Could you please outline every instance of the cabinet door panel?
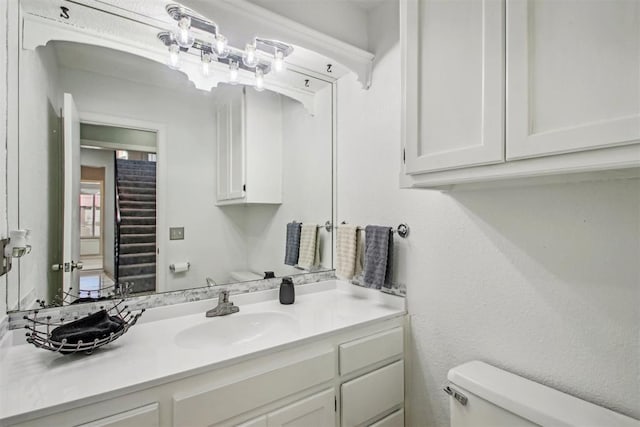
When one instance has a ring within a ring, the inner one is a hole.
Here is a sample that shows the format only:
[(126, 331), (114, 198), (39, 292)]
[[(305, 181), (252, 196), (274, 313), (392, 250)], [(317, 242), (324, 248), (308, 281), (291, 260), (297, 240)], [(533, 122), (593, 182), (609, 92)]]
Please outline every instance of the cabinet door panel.
[(267, 415), (267, 427), (326, 427), (335, 425), (334, 396), (333, 388), (328, 390), (314, 395), (310, 397), (294, 403)]
[(229, 191), (229, 199), (236, 199), (244, 197), (245, 161), (245, 154), (244, 103), (244, 93), (239, 96), (232, 99), (230, 109), (230, 138)]
[(502, 162), (504, 157), (504, 2), (500, 0), (457, 0), (453, 1), (433, 0), (402, 0), (401, 5), (403, 81), (403, 141), (405, 149), (405, 172), (410, 174)]
[(507, 12), (507, 159), (514, 159), (577, 151), (631, 143), (640, 139), (640, 2), (635, 0), (581, 1), (555, 0), (508, 0)]
[(228, 105), (221, 105), (217, 111), (217, 142), (217, 201), (225, 200), (229, 198), (229, 168), (230, 154), (229, 150), (230, 142), (230, 113)]

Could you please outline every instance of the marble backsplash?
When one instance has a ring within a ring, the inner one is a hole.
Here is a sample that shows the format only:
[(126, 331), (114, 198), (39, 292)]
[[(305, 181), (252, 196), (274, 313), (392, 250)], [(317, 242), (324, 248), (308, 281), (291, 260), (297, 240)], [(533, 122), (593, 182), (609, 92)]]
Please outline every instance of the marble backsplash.
[[(228, 289), (232, 295), (274, 289), (280, 286), (282, 278), (275, 278), (271, 279), (263, 279), (218, 286), (206, 287), (126, 298), (126, 304), (131, 311), (216, 298), (222, 289)], [(38, 310), (37, 318), (43, 320), (50, 316), (53, 321), (62, 318), (69, 319), (84, 316), (97, 311), (102, 307), (108, 308), (119, 300), (115, 299), (111, 301), (104, 301), (48, 308)], [(292, 276), (295, 285), (311, 283), (327, 280), (335, 279), (335, 271), (316, 272), (297, 275)], [(8, 329), (16, 329), (23, 328), (28, 320), (23, 319), (27, 312), (15, 312), (8, 315)], [(0, 333), (6, 332), (0, 328)], [(34, 311), (29, 311), (31, 316)]]

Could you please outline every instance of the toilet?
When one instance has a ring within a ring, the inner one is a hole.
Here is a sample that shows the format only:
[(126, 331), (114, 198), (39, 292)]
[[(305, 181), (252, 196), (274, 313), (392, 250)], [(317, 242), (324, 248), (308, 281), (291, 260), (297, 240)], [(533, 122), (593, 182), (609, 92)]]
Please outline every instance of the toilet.
[(448, 374), (449, 386), (445, 387), (445, 392), (450, 395), (450, 417), (451, 427), (487, 427), (576, 426), (640, 427), (640, 421), (628, 417), (510, 373), (479, 361), (472, 361), (451, 369)]
[(263, 278), (263, 275), (260, 275), (254, 272), (248, 271), (231, 271), (230, 274), (231, 279), (236, 282), (241, 282), (248, 281), (259, 280)]

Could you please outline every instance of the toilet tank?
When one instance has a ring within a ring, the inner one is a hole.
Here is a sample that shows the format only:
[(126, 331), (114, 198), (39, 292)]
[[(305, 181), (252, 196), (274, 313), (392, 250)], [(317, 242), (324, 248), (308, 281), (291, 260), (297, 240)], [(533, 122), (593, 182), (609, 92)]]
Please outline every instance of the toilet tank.
[(451, 369), (448, 374), (450, 385), (445, 389), (450, 395), (450, 407), (451, 427), (514, 427), (549, 426), (640, 427), (639, 421), (574, 397), (543, 385), (534, 382), (479, 361), (472, 361)]

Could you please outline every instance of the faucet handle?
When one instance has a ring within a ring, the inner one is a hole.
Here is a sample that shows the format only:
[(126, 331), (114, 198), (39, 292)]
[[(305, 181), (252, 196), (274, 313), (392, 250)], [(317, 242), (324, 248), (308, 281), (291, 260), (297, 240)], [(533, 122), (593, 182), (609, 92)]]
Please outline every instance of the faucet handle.
[(222, 303), (228, 303), (229, 293), (229, 291), (227, 290), (221, 290), (219, 294), (219, 304)]

